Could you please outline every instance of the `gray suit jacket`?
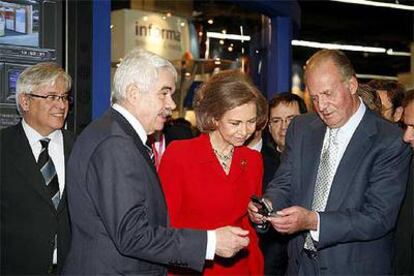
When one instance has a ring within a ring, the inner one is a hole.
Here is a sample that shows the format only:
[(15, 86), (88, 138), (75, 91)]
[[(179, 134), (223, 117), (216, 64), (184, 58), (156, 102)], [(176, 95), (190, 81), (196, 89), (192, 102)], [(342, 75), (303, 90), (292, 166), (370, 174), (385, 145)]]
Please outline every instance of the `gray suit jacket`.
[(103, 274), (116, 275), (146, 274), (157, 275), (166, 274), (166, 269), (163, 265), (176, 265), (201, 270), (204, 264), (207, 240), (207, 232), (191, 230), (176, 230), (168, 228), (168, 216), (164, 198), (156, 171), (139, 137), (128, 122), (116, 111), (111, 109), (85, 129), (75, 144), (68, 166), (68, 174), (67, 189), (73, 236), (70, 251), (64, 269), (65, 274), (82, 275), (99, 275)]
[[(407, 180), (410, 155), (410, 148), (402, 142), (402, 131), (396, 126), (382, 119), (367, 109), (361, 122), (357, 128), (342, 158), (333, 181), (325, 212), (320, 213), (320, 232), (317, 258), (309, 256), (303, 253), (304, 233), (297, 234), (288, 245), (289, 262), (288, 274), (350, 274), (354, 275), (373, 274), (391, 274), (392, 246), (393, 231)], [(311, 209), (314, 188), (326, 126), (322, 122), (315, 113), (298, 117), (293, 121), (288, 130), (286, 151), (282, 155), (282, 162), (273, 180), (266, 191), (266, 196), (271, 199), (276, 210), (295, 205)]]

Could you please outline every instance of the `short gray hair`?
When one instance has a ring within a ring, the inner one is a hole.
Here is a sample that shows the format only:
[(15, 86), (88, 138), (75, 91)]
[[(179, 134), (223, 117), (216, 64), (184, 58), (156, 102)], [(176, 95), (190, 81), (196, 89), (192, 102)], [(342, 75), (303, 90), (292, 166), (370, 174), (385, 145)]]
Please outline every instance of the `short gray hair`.
[(19, 94), (22, 93), (31, 94), (36, 87), (47, 85), (48, 86), (53, 86), (58, 78), (63, 79), (67, 91), (71, 90), (72, 80), (70, 75), (65, 72), (59, 64), (52, 62), (42, 62), (29, 67), (24, 70), (19, 76), (16, 85), (16, 95), (15, 95), (17, 110), (21, 113), (19, 102)]
[(332, 61), (338, 70), (340, 74), (343, 81), (348, 81), (356, 75), (354, 68), (351, 62), (348, 58), (342, 51), (338, 50), (327, 49), (323, 49), (318, 51), (310, 57), (306, 63), (305, 68), (304, 81), (306, 85), (308, 74), (310, 70), (317, 67), (324, 62)]
[(153, 84), (158, 80), (160, 69), (165, 69), (169, 71), (173, 74), (175, 80), (177, 80), (177, 72), (173, 65), (167, 60), (155, 54), (143, 49), (134, 49), (126, 55), (116, 70), (114, 77), (113, 85), (112, 102), (118, 102), (124, 100), (126, 96), (126, 91), (129, 85), (134, 84), (142, 92), (147, 93), (151, 89)]

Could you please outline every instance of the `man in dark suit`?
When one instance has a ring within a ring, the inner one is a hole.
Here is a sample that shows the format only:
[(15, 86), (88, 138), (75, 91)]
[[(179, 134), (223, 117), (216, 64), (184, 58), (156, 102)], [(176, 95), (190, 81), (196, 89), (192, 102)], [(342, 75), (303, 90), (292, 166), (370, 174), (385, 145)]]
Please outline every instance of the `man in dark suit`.
[(70, 228), (66, 197), (65, 180), (65, 163), (69, 155), (72, 144), (72, 139), (69, 133), (61, 129), (67, 116), (70, 99), (69, 92), (71, 85), (71, 77), (55, 63), (39, 63), (23, 71), (17, 80), (16, 95), (17, 107), (23, 118), (18, 125), (1, 130), (0, 134), (1, 162), (0, 206), (1, 262), (1, 275), (15, 275), (34, 274), (38, 275), (55, 274), (62, 268), (70, 243)]
[(175, 107), (172, 97), (175, 89), (176, 71), (170, 62), (152, 53), (142, 50), (134, 50), (123, 59), (114, 76), (113, 107), (100, 118), (89, 125), (78, 138), (68, 164), (68, 194), (73, 237), (70, 251), (64, 269), (64, 274), (73, 275), (135, 275), (139, 274), (162, 275), (167, 273), (166, 265), (179, 266), (201, 271), (206, 259), (213, 259), (215, 254), (225, 257), (231, 257), (248, 244), (247, 231), (229, 226), (210, 231), (168, 228), (168, 218), (166, 205), (157, 174), (153, 163), (151, 150), (145, 146), (147, 135), (162, 129), (165, 121)]
[[(407, 186), (407, 190), (400, 210), (395, 233), (395, 244), (394, 273), (397, 275), (414, 275), (414, 170), (413, 166), (414, 166), (413, 160), (411, 160), (410, 177)], [(403, 111), (403, 121), (405, 126), (405, 130), (403, 138), (406, 143), (414, 150), (414, 90), (409, 90), (406, 95), (402, 103)]]
[(265, 195), (277, 211), (277, 215), (265, 218), (257, 213), (258, 209), (253, 203), (249, 203), (249, 214), (254, 223), (259, 223), (264, 219), (270, 221), (275, 229), (282, 233), (294, 234), (288, 245), (288, 274), (313, 275), (320, 274), (365, 275), (388, 274), (392, 273), (393, 231), (401, 202), (404, 195), (409, 162), (411, 153), (407, 145), (402, 142), (400, 129), (366, 108), (362, 101), (357, 95), (358, 84), (352, 64), (342, 52), (335, 50), (321, 50), (311, 57), (306, 66), (305, 81), (317, 113), (296, 117), (287, 129), (286, 146), (279, 169), (266, 191)]

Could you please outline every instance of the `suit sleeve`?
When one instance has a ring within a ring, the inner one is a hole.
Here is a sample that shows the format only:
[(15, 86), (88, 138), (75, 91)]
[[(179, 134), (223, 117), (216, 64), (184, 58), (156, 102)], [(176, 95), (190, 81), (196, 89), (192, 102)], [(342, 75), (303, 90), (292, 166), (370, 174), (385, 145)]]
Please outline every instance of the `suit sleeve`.
[(166, 200), (169, 214), (172, 225), (173, 227), (179, 216), (181, 208), (182, 196), (183, 175), (185, 170), (181, 166), (181, 160), (179, 151), (177, 151), (173, 141), (168, 147), (163, 155), (159, 168), (159, 174), (162, 186)]
[[(184, 229), (176, 230), (164, 227), (149, 221), (149, 207), (147, 199), (153, 196), (152, 185), (158, 185), (156, 177), (152, 176), (150, 168), (131, 139), (120, 137), (111, 137), (99, 145), (91, 158), (87, 171), (87, 189), (98, 215), (103, 222), (108, 234), (121, 254), (132, 257), (163, 264), (180, 264), (201, 271), (204, 265), (207, 240), (207, 234), (203, 231), (188, 230)], [(164, 200), (162, 197), (157, 200)]]
[(294, 130), (296, 127), (296, 118), (290, 124), (287, 131), (285, 140), (286, 142), (284, 151), (281, 155), (280, 165), (276, 171), (274, 175), (272, 180), (268, 183), (266, 188), (264, 192), (264, 197), (270, 199), (272, 202), (273, 209), (277, 211), (291, 206), (290, 195), (291, 197), (291, 184), (292, 180), (293, 160), (293, 148), (300, 148), (297, 146), (298, 142), (294, 139), (299, 139), (296, 137), (294, 138)]
[(368, 185), (363, 197), (363, 203), (359, 209), (346, 209), (335, 211), (320, 212), (320, 237), (318, 248), (320, 249), (340, 243), (373, 240), (385, 235), (394, 228), (401, 202), (405, 192), (405, 184), (407, 181), (409, 160), (411, 155), (408, 146), (403, 144), (401, 137), (396, 136), (392, 143), (383, 147), (375, 159), (371, 167), (371, 171), (368, 176)]

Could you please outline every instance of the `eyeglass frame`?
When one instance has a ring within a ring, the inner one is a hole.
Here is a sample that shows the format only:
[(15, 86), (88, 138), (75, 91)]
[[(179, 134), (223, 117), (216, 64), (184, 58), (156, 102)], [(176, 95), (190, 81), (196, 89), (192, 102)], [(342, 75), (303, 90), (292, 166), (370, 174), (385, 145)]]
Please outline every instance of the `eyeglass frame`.
[(299, 116), (297, 115), (292, 115), (290, 116), (289, 116), (285, 118), (273, 118), (269, 119), (269, 123), (270, 125), (275, 124), (273, 125), (281, 124), (282, 122), (288, 125), (296, 116)]
[(49, 94), (45, 95), (41, 95), (30, 93), (24, 93), (25, 95), (37, 98), (41, 98), (47, 100), (45, 101), (54, 102), (58, 102), (59, 100), (65, 103), (71, 104), (73, 101), (73, 97), (68, 94), (62, 95)]

